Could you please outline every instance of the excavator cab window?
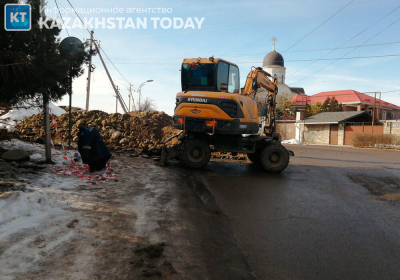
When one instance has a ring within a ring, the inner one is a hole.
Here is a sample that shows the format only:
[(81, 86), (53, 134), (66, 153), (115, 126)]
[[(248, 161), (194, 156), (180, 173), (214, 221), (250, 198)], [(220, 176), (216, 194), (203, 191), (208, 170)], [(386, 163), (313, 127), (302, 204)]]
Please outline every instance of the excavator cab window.
[(239, 82), (239, 69), (235, 66), (227, 63), (223, 61), (219, 61), (217, 67), (217, 83), (218, 91), (222, 91), (221, 86), (222, 85), (228, 85), (227, 92), (230, 93), (234, 93), (239, 92), (240, 87)]
[(238, 67), (234, 66), (235, 65), (230, 65), (229, 70), (229, 75), (228, 88), (228, 92), (231, 93), (239, 93), (240, 86), (239, 83), (239, 71)]
[(210, 63), (183, 63), (181, 73), (182, 91), (210, 91), (214, 92), (223, 90), (229, 93), (238, 93), (240, 89), (239, 78), (239, 71), (238, 67), (223, 61), (219, 61), (218, 64)]
[[(229, 64), (225, 62), (221, 61), (219, 61), (217, 65), (217, 85), (218, 91), (226, 90), (226, 85), (228, 85), (228, 84)], [(222, 84), (222, 89), (221, 87)]]
[(200, 64), (196, 63), (194, 67), (191, 67), (190, 64), (184, 63), (182, 66), (181, 76), (182, 82), (182, 90), (185, 91), (191, 90), (196, 91), (215, 91), (215, 84), (214, 80), (215, 70), (215, 64)]

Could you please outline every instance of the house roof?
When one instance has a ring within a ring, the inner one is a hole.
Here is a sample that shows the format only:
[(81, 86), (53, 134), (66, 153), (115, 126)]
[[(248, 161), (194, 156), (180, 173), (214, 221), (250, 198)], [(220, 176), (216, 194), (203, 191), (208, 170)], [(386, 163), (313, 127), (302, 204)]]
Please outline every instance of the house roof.
[[(291, 100), (292, 100), (297, 104), (306, 104), (306, 100), (308, 104), (314, 104), (318, 102), (323, 103), (327, 97), (334, 97), (340, 103), (344, 104), (349, 103), (353, 103), (357, 104), (366, 103), (373, 105), (375, 102), (374, 96), (370, 96), (353, 90), (342, 90), (338, 91), (334, 91), (322, 92), (311, 96), (299, 95), (293, 96)], [(378, 106), (380, 101), (380, 105), (395, 108), (400, 110), (400, 106), (381, 100), (377, 98), (376, 101), (376, 105)]]
[(296, 93), (299, 94), (303, 94), (304, 96), (305, 92), (304, 88), (296, 87), (290, 87), (291, 91)]
[(372, 117), (366, 112), (362, 111), (363, 112), (351, 111), (345, 111), (343, 112), (323, 112), (305, 119), (306, 120), (298, 121), (300, 123), (306, 122), (304, 123), (309, 124), (335, 124), (340, 122), (351, 121), (354, 119), (358, 119), (363, 118), (363, 121), (367, 122), (372, 121)]

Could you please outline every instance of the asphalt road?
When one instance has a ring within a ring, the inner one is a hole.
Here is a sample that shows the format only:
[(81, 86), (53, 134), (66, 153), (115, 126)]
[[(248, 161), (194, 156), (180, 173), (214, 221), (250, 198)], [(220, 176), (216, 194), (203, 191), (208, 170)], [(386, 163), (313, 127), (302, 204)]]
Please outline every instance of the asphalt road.
[(238, 245), (246, 257), (250, 267), (258, 279), (400, 279), (400, 200), (400, 175), (400, 151), (358, 149), (346, 147), (332, 147), (287, 145), (295, 154), (286, 170), (280, 174), (270, 174), (258, 171), (249, 163), (212, 161), (204, 171), (196, 171), (198, 175), (208, 187), (223, 212), (228, 218)]

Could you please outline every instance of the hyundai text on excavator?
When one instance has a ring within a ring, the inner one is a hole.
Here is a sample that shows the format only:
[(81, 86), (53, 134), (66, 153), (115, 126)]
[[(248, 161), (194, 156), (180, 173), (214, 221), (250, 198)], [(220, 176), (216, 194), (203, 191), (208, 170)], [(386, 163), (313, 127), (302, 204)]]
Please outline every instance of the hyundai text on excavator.
[[(244, 88), (240, 88), (238, 66), (223, 59), (209, 57), (211, 58), (201, 58), (183, 59), (181, 74), (182, 91), (176, 95), (176, 106), (173, 119), (174, 127), (181, 130), (181, 132), (169, 138), (166, 143), (176, 137), (181, 141), (179, 145), (168, 149), (164, 146), (159, 164), (162, 165), (169, 159), (180, 157), (183, 164), (191, 168), (201, 168), (209, 162), (211, 155), (211, 150), (235, 153), (246, 153), (251, 162), (271, 172), (279, 172), (284, 170), (289, 162), (289, 156), (294, 154), (279, 143), (279, 135), (275, 133), (275, 102), (278, 91), (277, 80), (261, 68), (253, 68), (248, 75)], [(257, 91), (260, 87), (264, 88), (268, 93), (263, 103), (264, 107), (261, 116), (255, 99)]]

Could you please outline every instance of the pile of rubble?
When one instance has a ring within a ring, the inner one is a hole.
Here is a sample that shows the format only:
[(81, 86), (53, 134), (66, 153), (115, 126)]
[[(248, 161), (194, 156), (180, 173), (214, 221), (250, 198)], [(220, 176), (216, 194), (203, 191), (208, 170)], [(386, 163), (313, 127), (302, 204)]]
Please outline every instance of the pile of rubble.
[[(125, 114), (109, 114), (102, 111), (72, 111), (72, 134), (73, 146), (76, 147), (78, 139), (78, 127), (83, 125), (97, 128), (110, 149), (141, 152), (159, 148), (165, 139), (179, 132), (172, 127), (172, 118), (163, 112), (152, 111), (138, 112), (133, 112)], [(18, 127), (14, 131), (22, 140), (39, 142), (44, 138), (43, 117), (42, 113), (29, 117), (19, 123)], [(52, 138), (55, 143), (60, 144), (62, 139), (63, 144), (68, 142), (69, 113), (54, 118), (55, 119), (61, 139), (56, 134), (56, 132), (52, 124), (50, 125)]]
[[(172, 118), (163, 112), (152, 111), (138, 112), (133, 112), (125, 114), (111, 114), (101, 111), (95, 111), (74, 110), (72, 113), (72, 147), (77, 148), (79, 126), (96, 127), (99, 131), (104, 141), (111, 150), (130, 151), (138, 154), (143, 153), (157, 154), (161, 151), (162, 145), (165, 140), (179, 132), (180, 131), (172, 127)], [(20, 122), (13, 132), (21, 139), (26, 141), (43, 143), (44, 136), (43, 117), (43, 113), (41, 113), (27, 118)], [(54, 116), (61, 139), (57, 136), (54, 126), (50, 122), (51, 134), (55, 144), (68, 143), (69, 120), (69, 114), (67, 113), (60, 116)], [(247, 160), (246, 154), (236, 154), (217, 152), (213, 152), (211, 158), (233, 160)], [(180, 142), (175, 138), (167, 144), (167, 148), (173, 146)]]

